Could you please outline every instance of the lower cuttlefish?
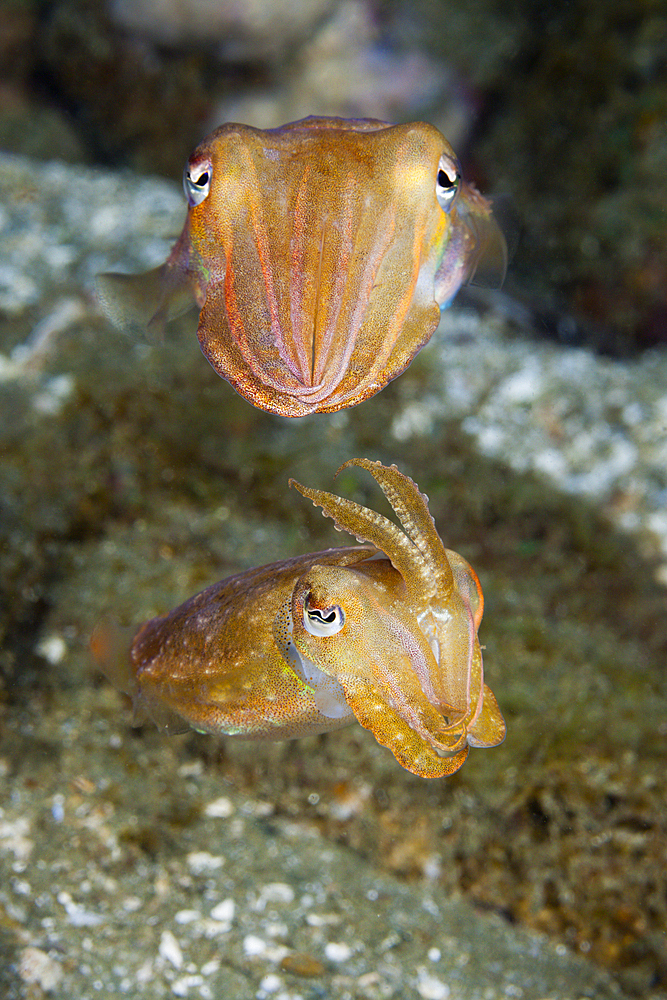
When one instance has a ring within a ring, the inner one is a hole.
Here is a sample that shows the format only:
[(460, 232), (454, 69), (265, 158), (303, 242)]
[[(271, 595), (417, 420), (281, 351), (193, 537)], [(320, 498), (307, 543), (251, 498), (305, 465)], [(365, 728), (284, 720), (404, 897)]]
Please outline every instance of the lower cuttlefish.
[(356, 720), (386, 746), (404, 768), (425, 779), (452, 775), (465, 761), (470, 747), (493, 747), (503, 742), (506, 727), (494, 696), (485, 683), (477, 633), (484, 606), (478, 577), (464, 558), (443, 546), (423, 493), (395, 467), (355, 458), (341, 467), (360, 466), (374, 476), (403, 526), (355, 502), (289, 481), (298, 491), (362, 544), (303, 555), (244, 572), (212, 585), (177, 608), (142, 625), (132, 641), (129, 660), (113, 654), (107, 629), (99, 628), (91, 645), (101, 668), (116, 685), (133, 698), (136, 723), (149, 718), (166, 732), (196, 731), (260, 739), (293, 738), (333, 730)]

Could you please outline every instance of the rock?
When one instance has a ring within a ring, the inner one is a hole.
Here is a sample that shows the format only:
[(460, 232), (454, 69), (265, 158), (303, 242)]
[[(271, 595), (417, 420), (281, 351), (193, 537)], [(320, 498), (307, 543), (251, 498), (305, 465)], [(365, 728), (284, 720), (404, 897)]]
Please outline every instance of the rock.
[(109, 11), (113, 19), (124, 28), (159, 43), (175, 46), (184, 46), (194, 43), (206, 43), (219, 47), (227, 59), (255, 58), (283, 50), (291, 43), (306, 36), (313, 27), (333, 5), (333, 0), (274, 0), (270, 3), (254, 0), (241, 4), (227, 0), (128, 0), (111, 0)]

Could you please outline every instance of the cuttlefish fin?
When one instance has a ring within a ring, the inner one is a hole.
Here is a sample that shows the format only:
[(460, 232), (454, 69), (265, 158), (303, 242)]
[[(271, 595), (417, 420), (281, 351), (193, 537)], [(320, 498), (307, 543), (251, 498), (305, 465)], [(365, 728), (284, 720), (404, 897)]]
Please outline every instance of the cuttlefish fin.
[(95, 628), (89, 644), (90, 651), (98, 668), (118, 690), (132, 698), (133, 710), (132, 726), (138, 727), (150, 720), (162, 731), (170, 735), (187, 732), (192, 728), (178, 714), (143, 695), (137, 682), (135, 670), (131, 657), (131, 648), (137, 633), (136, 627), (124, 627), (109, 619), (103, 619)]
[(106, 273), (97, 275), (95, 285), (98, 300), (104, 313), (113, 325), (123, 330), (147, 329), (159, 339), (162, 335), (166, 324), (197, 304), (195, 290), (186, 272), (170, 260), (160, 266), (143, 274)]
[[(501, 288), (505, 278), (510, 254), (506, 229), (511, 229), (509, 211), (502, 213), (507, 225), (500, 227), (495, 213), (491, 213), (491, 200), (481, 195), (473, 184), (467, 183), (462, 193), (457, 208), (461, 220), (468, 230), (466, 257), (465, 282), (488, 288)], [(500, 199), (504, 206), (507, 199)]]
[(467, 221), (474, 235), (475, 245), (469, 257), (467, 273), (467, 283), (483, 288), (498, 289), (502, 287), (506, 275), (508, 263), (508, 254), (507, 243), (503, 234), (494, 217), (482, 218), (472, 216)]

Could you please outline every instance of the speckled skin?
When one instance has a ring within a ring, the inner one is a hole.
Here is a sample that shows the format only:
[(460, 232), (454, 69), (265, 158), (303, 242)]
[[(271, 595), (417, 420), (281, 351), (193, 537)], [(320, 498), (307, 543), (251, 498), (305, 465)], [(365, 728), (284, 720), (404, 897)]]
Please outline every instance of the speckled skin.
[(504, 254), (504, 240), (490, 214), (490, 204), (471, 186), (457, 180), (457, 194), (444, 211), (436, 196), (436, 178), (443, 165), (453, 178), (460, 174), (453, 150), (437, 129), (421, 122), (392, 126), (379, 121), (312, 117), (268, 131), (231, 123), (221, 126), (194, 151), (186, 165), (190, 175), (210, 177), (210, 190), (199, 204), (190, 206), (183, 231), (166, 264), (148, 276), (142, 293), (131, 279), (103, 276), (99, 289), (108, 314), (123, 324), (127, 314), (145, 309), (145, 318), (159, 323), (180, 307), (184, 292), (194, 296), (200, 309), (198, 335), (203, 352), (216, 371), (258, 408), (291, 417), (351, 407), (375, 394), (405, 369), (437, 327), (440, 311), (475, 270), (482, 253)]
[[(492, 747), (503, 741), (506, 728), (494, 697), (483, 681), (482, 659), (477, 634), (483, 607), (481, 588), (473, 570), (461, 556), (443, 547), (423, 496), (411, 480), (392, 467), (360, 458), (347, 463), (367, 469), (385, 492), (405, 530), (372, 510), (331, 494), (292, 484), (337, 524), (366, 544), (309, 554), (242, 573), (210, 587), (172, 611), (143, 625), (132, 642), (130, 670), (106, 669), (119, 686), (133, 696), (137, 717), (150, 716), (162, 728), (174, 732), (191, 726), (200, 731), (256, 738), (286, 738), (332, 730), (356, 719), (409, 770), (423, 777), (441, 777), (457, 770), (466, 759), (469, 746)], [(312, 625), (337, 617), (341, 620), (332, 634), (314, 634)], [(299, 665), (305, 662), (312, 675), (305, 678)]]
[(175, 609), (143, 625), (132, 643), (131, 658), (134, 681), (135, 712), (147, 714), (163, 729), (175, 733), (191, 727), (203, 732), (282, 740), (337, 728), (354, 720), (351, 711), (345, 720), (326, 719), (318, 710), (310, 690), (295, 674), (277, 648), (273, 633), (275, 619), (280, 607), (288, 600), (301, 577), (314, 567), (355, 565), (376, 551), (370, 546), (326, 550), (247, 571), (214, 584)]

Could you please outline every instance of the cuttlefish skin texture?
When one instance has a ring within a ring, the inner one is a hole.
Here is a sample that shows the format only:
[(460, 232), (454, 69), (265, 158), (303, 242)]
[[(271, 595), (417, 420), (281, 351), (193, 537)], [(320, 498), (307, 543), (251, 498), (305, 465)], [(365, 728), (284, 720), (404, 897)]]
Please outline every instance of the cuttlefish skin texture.
[(501, 274), (504, 268), (505, 243), (487, 202), (472, 185), (463, 182), (454, 152), (437, 128), (421, 122), (393, 125), (379, 121), (311, 117), (267, 131), (229, 122), (212, 133), (190, 156), (184, 176), (190, 204), (184, 228), (166, 263), (140, 280), (128, 276), (102, 275), (98, 283), (100, 298), (109, 316), (122, 326), (133, 318), (160, 325), (194, 299), (200, 310), (198, 336), (202, 351), (215, 370), (256, 407), (291, 418), (353, 406), (375, 394), (402, 372), (435, 331), (441, 310), (476, 270), (481, 258), (496, 257)]
[(170, 733), (192, 728), (202, 732), (253, 738), (284, 739), (329, 731), (356, 720), (389, 749), (404, 768), (422, 777), (435, 778), (454, 773), (465, 761), (470, 747), (496, 747), (505, 737), (505, 725), (494, 696), (483, 680), (482, 658), (477, 633), (484, 603), (477, 575), (460, 555), (443, 547), (424, 497), (413, 481), (391, 466), (356, 458), (341, 468), (358, 464), (377, 480), (403, 527), (361, 505), (329, 493), (290, 483), (363, 544), (308, 554), (241, 573), (209, 587), (174, 610), (143, 624), (133, 639), (128, 663), (107, 656), (99, 639), (94, 643), (101, 667), (117, 685), (133, 697), (136, 721), (148, 718)]

